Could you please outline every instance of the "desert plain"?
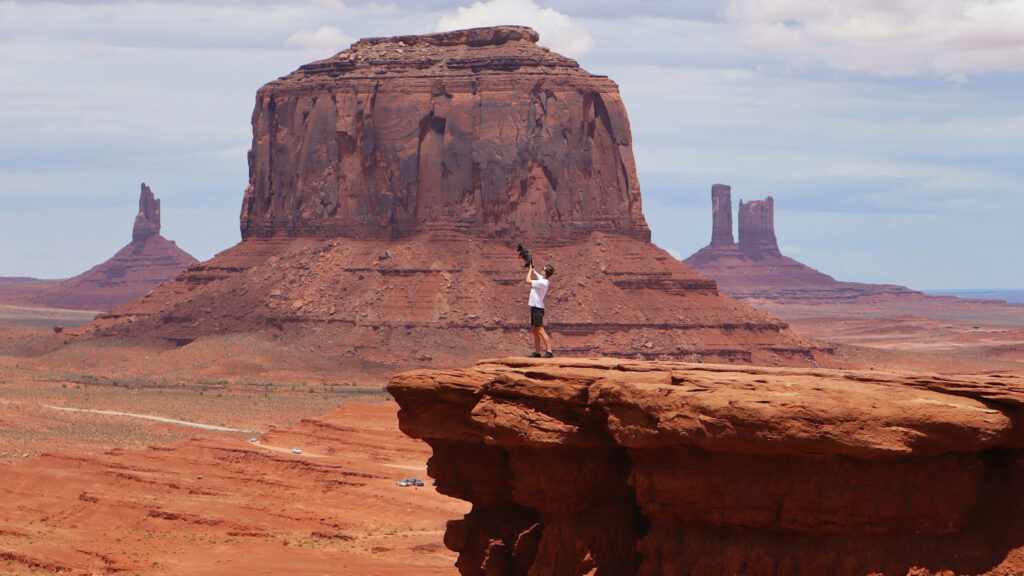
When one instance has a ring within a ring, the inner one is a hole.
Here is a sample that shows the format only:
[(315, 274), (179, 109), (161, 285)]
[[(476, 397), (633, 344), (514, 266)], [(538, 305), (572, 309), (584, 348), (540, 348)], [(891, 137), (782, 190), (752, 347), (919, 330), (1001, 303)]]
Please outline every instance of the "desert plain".
[[(452, 574), (455, 557), (441, 544), (446, 520), (466, 513), (468, 504), (437, 494), (425, 473), (430, 448), (399, 433), (395, 405), (379, 386), (326, 386), (317, 381), (261, 381), (197, 379), (110, 373), (85, 373), (68, 366), (49, 366), (47, 359), (4, 355), (0, 375), (0, 573), (14, 575), (83, 574), (405, 574), (414, 565), (418, 574)], [(4, 329), (4, 343), (40, 337), (32, 331)], [(411, 476), (425, 481), (423, 486), (401, 487), (396, 482)]]

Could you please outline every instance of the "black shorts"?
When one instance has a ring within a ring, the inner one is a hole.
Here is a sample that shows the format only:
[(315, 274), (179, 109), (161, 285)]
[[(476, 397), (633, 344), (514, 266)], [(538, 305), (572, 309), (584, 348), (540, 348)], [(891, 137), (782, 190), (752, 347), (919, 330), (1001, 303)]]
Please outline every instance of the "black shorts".
[(543, 327), (543, 322), (545, 310), (541, 308), (530, 306), (531, 318), (531, 326), (538, 327)]

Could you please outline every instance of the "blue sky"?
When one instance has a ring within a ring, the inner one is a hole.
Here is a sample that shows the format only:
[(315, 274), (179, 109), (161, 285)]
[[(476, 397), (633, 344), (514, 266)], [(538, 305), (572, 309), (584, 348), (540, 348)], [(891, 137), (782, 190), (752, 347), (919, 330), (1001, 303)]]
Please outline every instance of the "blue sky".
[(775, 197), (777, 235), (784, 253), (841, 280), (901, 284), (917, 289), (1022, 288), (1024, 197), (1024, 0), (850, 0), (843, 2), (800, 0), (640, 0), (629, 3), (588, 0), (407, 1), (95, 0), (52, 2), (0, 1), (0, 276), (69, 277), (100, 263), (129, 241), (141, 182), (146, 182), (163, 202), (163, 234), (203, 261), (239, 241), (238, 214), (247, 180), (246, 154), (251, 142), (250, 120), (256, 88), (312, 60), (328, 57), (364, 36), (386, 36), (501, 23), (527, 24), (540, 31), (542, 44), (578, 60), (589, 71), (617, 81), (631, 120), (645, 213), (657, 244), (685, 258), (711, 239), (710, 188), (717, 181), (733, 186), (733, 201)]

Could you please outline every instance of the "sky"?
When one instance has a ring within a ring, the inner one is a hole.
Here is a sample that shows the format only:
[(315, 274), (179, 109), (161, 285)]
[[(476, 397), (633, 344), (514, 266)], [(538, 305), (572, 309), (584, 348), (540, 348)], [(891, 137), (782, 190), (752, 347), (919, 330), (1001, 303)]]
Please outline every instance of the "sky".
[(142, 181), (162, 200), (162, 234), (202, 261), (237, 243), (256, 89), (308, 62), (332, 56), (362, 37), (424, 33), (493, 24), (527, 24), (540, 32), (540, 44), (577, 60), (590, 73), (611, 77), (619, 86), (630, 120), (645, 214), (656, 244), (683, 259), (711, 241), (711, 185), (731, 184), (733, 202), (774, 197), (776, 234), (783, 253), (840, 280), (904, 285), (918, 290), (1024, 288), (1024, 97), (1024, 0), (594, 0), (379, 0), (80, 0), (46, 1), (0, 0), (0, 276), (72, 277), (105, 260), (130, 241)]

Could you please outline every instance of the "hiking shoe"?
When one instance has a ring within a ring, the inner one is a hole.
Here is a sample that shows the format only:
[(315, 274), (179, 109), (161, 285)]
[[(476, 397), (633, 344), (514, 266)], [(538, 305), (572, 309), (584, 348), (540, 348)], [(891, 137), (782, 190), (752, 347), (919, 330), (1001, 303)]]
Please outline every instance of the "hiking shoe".
[(537, 352), (536, 352), (529, 354), (529, 357), (536, 358), (540, 358), (541, 356), (541, 354)]
[(545, 358), (551, 358), (554, 356), (552, 352), (553, 351), (548, 351), (544, 353), (542, 357)]

